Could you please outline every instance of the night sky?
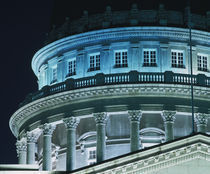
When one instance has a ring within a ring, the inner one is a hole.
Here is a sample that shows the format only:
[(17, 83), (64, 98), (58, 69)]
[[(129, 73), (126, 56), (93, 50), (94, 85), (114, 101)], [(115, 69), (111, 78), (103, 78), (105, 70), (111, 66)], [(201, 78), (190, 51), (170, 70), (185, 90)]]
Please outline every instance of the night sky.
[[(83, 10), (88, 10), (90, 14), (97, 12), (104, 12), (106, 4), (112, 6), (112, 10), (129, 9), (132, 2), (137, 2), (141, 9), (157, 9), (159, 1), (157, 0), (132, 0), (123, 0), (119, 1), (101, 0), (96, 1), (90, 0), (79, 0), (75, 1), (67, 0), (56, 0), (53, 4), (53, 0), (7, 0), (0, 3), (0, 24), (1, 36), (0, 40), (1, 46), (0, 58), (1, 60), (0, 64), (1, 84), (0, 83), (1, 91), (1, 115), (0, 132), (1, 136), (0, 149), (0, 164), (12, 164), (17, 163), (15, 142), (16, 144), (16, 139), (12, 134), (9, 128), (9, 118), (17, 109), (19, 103), (23, 101), (26, 95), (37, 90), (37, 80), (32, 71), (31, 66), (31, 60), (36, 51), (42, 48), (45, 35), (53, 24), (59, 25), (64, 20), (65, 16), (70, 16), (70, 20), (77, 18), (82, 15)], [(210, 10), (208, 3), (208, 0), (193, 0), (192, 7), (193, 12), (205, 14), (206, 10)], [(185, 6), (185, 0), (178, 1), (160, 0), (165, 3), (166, 9), (176, 9), (182, 11)], [(56, 10), (53, 6), (57, 6)]]

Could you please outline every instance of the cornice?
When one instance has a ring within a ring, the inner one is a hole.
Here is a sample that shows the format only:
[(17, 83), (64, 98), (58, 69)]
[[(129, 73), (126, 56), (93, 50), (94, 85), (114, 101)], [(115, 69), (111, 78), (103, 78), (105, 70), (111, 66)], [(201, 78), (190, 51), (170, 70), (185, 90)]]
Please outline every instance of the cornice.
[(190, 161), (198, 159), (202, 159), (210, 162), (210, 154), (209, 137), (205, 137), (202, 135), (195, 135), (197, 136), (187, 138), (167, 144), (163, 144), (160, 146), (149, 149), (144, 151), (140, 151), (133, 154), (130, 154), (124, 157), (119, 157), (116, 159), (110, 160), (101, 164), (96, 165), (85, 169), (81, 169), (72, 173), (76, 173), (74, 174), (90, 173), (94, 172), (95, 173), (107, 174), (124, 173), (153, 173), (161, 170), (162, 169), (167, 168), (181, 164)]
[[(55, 94), (53, 95), (36, 100), (18, 109), (12, 116), (9, 123), (11, 129), (13, 134), (17, 137), (19, 133), (19, 129), (26, 121), (47, 110), (61, 107), (65, 105), (81, 102), (90, 101), (101, 99), (108, 99), (128, 97), (167, 97), (186, 98), (190, 98), (191, 93), (190, 86), (186, 85), (162, 84), (126, 84), (128, 85), (122, 84), (124, 85), (112, 85), (108, 86), (92, 87), (80, 89), (72, 90)], [(194, 98), (200, 100), (209, 101), (210, 95), (210, 88), (194, 86)]]
[[(130, 41), (134, 39), (153, 38), (151, 37), (160, 38), (167, 38), (167, 40), (171, 41), (175, 40), (188, 42), (189, 34), (188, 29), (172, 27), (122, 27), (120, 28), (104, 29), (78, 34), (61, 39), (54, 42), (44, 47), (37, 52), (34, 56), (32, 60), (32, 68), (36, 75), (38, 74), (38, 70), (41, 65), (45, 62), (52, 57), (57, 55), (59, 53), (65, 53), (65, 51), (76, 49), (80, 47), (84, 47), (86, 45), (90, 44), (92, 45), (101, 43), (104, 41), (112, 43), (114, 41), (126, 40)], [(210, 44), (210, 33), (204, 31), (192, 30), (192, 40), (195, 41), (207, 44)]]

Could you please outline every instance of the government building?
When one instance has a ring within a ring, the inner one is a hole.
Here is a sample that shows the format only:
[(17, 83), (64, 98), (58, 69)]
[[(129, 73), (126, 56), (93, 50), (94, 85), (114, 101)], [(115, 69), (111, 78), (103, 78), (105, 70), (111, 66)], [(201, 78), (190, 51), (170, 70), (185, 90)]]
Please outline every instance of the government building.
[(127, 10), (115, 11), (108, 5), (103, 13), (93, 14), (84, 11), (82, 17), (76, 20), (65, 19), (64, 24), (52, 28), (43, 47), (32, 57), (32, 68), (38, 80), (38, 90), (28, 95), (20, 105), (19, 109), (12, 115), (9, 123), (11, 131), (17, 139), (16, 145), (19, 163), (16, 167), (25, 166), (22, 170), (26, 170), (27, 166), (31, 166), (31, 170), (50, 171), (67, 171), (80, 174), (88, 173), (113, 174), (130, 173), (167, 174), (181, 173), (183, 174), (206, 173), (210, 171), (210, 78), (210, 10), (204, 15), (190, 13), (189, 7), (182, 11), (167, 10), (162, 3), (157, 9), (144, 10), (134, 4)]

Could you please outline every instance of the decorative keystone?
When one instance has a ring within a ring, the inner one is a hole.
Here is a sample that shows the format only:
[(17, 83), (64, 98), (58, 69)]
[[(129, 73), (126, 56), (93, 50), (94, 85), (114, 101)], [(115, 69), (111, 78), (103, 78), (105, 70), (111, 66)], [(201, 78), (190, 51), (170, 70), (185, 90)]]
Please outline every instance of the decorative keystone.
[(208, 118), (208, 114), (201, 113), (197, 113), (199, 114), (196, 114), (195, 119), (195, 123), (198, 125), (207, 125)]
[(44, 125), (40, 127), (43, 131), (43, 135), (50, 135), (51, 136), (56, 127), (56, 126), (51, 124), (45, 123)]
[(38, 139), (39, 135), (38, 133), (31, 132), (27, 132), (26, 135), (27, 139), (27, 143), (36, 143), (37, 139)]
[(80, 118), (73, 117), (70, 117), (63, 119), (63, 121), (67, 129), (76, 129), (78, 125), (80, 120), (78, 119)]
[(131, 110), (133, 111), (128, 111), (129, 118), (131, 122), (140, 122), (140, 120), (142, 116), (142, 112), (139, 110)]
[(175, 117), (176, 111), (163, 111), (162, 113), (162, 117), (165, 123), (168, 122), (174, 123), (175, 119)]
[(19, 156), (20, 152), (22, 151), (26, 151), (27, 149), (27, 144), (25, 140), (19, 140), (21, 141), (17, 141), (16, 144), (16, 148), (18, 156)]
[(108, 119), (107, 113), (103, 112), (99, 113), (94, 113), (93, 115), (95, 119), (96, 124), (106, 124), (106, 123)]

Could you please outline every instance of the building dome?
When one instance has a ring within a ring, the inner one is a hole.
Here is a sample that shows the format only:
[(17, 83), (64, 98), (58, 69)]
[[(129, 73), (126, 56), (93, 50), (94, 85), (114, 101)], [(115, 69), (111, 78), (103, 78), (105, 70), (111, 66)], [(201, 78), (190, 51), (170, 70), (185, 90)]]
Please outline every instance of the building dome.
[[(168, 141), (191, 134), (192, 130), (191, 85), (192, 80), (194, 92), (195, 127), (198, 132), (210, 133), (210, 126), (208, 120), (210, 102), (209, 98), (210, 88), (210, 11), (205, 15), (191, 14), (191, 29), (191, 41), (188, 27), (189, 15), (186, 8), (185, 12), (165, 10), (164, 4), (160, 4), (158, 9), (149, 10), (139, 9), (135, 3), (128, 11), (114, 11), (109, 5), (104, 12), (97, 14), (89, 14), (86, 10), (80, 19), (74, 20), (67, 18), (63, 24), (53, 28), (49, 34), (45, 46), (36, 53), (32, 60), (32, 68), (38, 79), (39, 88), (36, 92), (29, 94), (21, 104), (19, 109), (13, 114), (10, 120), (10, 127), (12, 132), (18, 139), (17, 145), (20, 163), (32, 164), (37, 163), (42, 170), (72, 170), (103, 161), (121, 155)], [(193, 72), (192, 79), (190, 73), (190, 56), (191, 52)], [(27, 146), (27, 150), (22, 148)]]

